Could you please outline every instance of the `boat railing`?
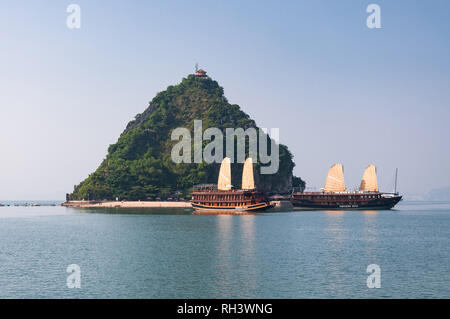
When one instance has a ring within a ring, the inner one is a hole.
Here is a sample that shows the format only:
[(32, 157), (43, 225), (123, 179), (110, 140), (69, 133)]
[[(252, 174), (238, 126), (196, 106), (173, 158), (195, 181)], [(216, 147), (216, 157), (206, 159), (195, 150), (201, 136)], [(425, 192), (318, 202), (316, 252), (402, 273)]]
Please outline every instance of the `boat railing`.
[(194, 191), (212, 190), (216, 190), (218, 189), (216, 184), (197, 184), (199, 185), (194, 185), (193, 188)]
[[(215, 192), (220, 191), (217, 186), (218, 185), (212, 184), (203, 184), (199, 185), (194, 185), (193, 187), (193, 191), (198, 192)], [(245, 193), (243, 194), (250, 193), (255, 193), (258, 191), (254, 189), (245, 190), (247, 189), (232, 188), (234, 189), (227, 190), (223, 192), (230, 193)]]
[(314, 191), (310, 191), (308, 192), (301, 192), (302, 194), (309, 195), (365, 195), (365, 194), (369, 195), (386, 194), (384, 193), (373, 191), (358, 191), (338, 192), (334, 192)]

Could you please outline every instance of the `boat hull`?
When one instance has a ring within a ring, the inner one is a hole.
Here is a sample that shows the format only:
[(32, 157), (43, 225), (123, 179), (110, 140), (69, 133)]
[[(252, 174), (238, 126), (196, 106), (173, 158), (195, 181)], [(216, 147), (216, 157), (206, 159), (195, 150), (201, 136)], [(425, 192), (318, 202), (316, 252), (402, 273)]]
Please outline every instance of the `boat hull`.
[(220, 206), (212, 206), (195, 203), (191, 203), (191, 204), (195, 211), (195, 213), (214, 213), (239, 214), (246, 213), (263, 211), (273, 207), (270, 203), (264, 202), (245, 206), (228, 207)]
[(310, 193), (300, 193), (296, 194), (294, 193), (291, 198), (291, 202), (295, 209), (314, 210), (388, 210), (393, 208), (403, 197), (398, 195), (390, 196), (384, 196), (380, 193), (368, 194), (339, 194), (317, 193), (318, 194)]

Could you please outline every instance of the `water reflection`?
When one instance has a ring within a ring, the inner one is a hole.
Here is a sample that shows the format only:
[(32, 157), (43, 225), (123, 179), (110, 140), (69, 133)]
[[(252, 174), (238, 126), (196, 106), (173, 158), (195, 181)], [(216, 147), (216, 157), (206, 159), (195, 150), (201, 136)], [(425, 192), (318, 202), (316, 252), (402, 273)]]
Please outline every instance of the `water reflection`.
[(376, 211), (363, 211), (364, 217), (364, 235), (363, 240), (367, 242), (375, 242), (377, 239), (377, 216), (378, 212)]
[(326, 217), (327, 227), (325, 227), (325, 232), (326, 238), (328, 242), (334, 251), (338, 252), (342, 248), (342, 244), (344, 240), (345, 231), (344, 230), (344, 219), (345, 211), (325, 211)]
[(219, 294), (227, 291), (231, 288), (230, 285), (230, 276), (233, 272), (231, 257), (232, 257), (230, 245), (233, 237), (232, 226), (232, 215), (216, 215), (216, 228), (218, 236), (218, 245), (216, 251), (217, 254), (215, 260), (216, 258), (217, 271), (216, 275), (217, 279), (215, 283), (218, 286), (213, 289), (219, 293)]
[(251, 215), (245, 215), (239, 217), (239, 221), (241, 230), (241, 234), (243, 241), (243, 248), (247, 248), (245, 249), (253, 252), (253, 246), (255, 238), (254, 239), (255, 220), (255, 216)]
[(378, 212), (374, 210), (370, 211), (363, 211), (364, 217), (364, 226), (363, 241), (366, 243), (365, 248), (368, 259), (371, 260), (375, 257), (374, 255), (377, 248), (378, 234), (377, 224), (378, 218)]
[(216, 227), (218, 231), (219, 243), (218, 252), (220, 257), (228, 256), (230, 253), (230, 246), (233, 235), (232, 228), (232, 221), (233, 215), (217, 215), (216, 219), (217, 223)]
[(239, 297), (243, 298), (250, 297), (256, 289), (257, 283), (257, 276), (255, 246), (255, 215), (216, 215), (217, 238), (218, 239), (216, 256), (217, 272), (216, 290), (223, 293), (222, 298), (228, 292), (233, 290), (233, 287), (240, 286), (245, 288), (241, 289)]
[(240, 260), (239, 264), (242, 272), (241, 279), (245, 281), (246, 287), (245, 291), (247, 292), (241, 297), (249, 298), (254, 295), (257, 290), (258, 275), (257, 260), (255, 248), (255, 220), (257, 217), (253, 215), (245, 215), (238, 218), (240, 226), (240, 234), (241, 234), (239, 243), (240, 245), (239, 250), (240, 256)]
[(328, 215), (344, 215), (345, 213), (345, 211), (343, 210), (325, 210), (324, 212)]
[(346, 266), (346, 260), (344, 252), (345, 249), (346, 233), (344, 222), (345, 211), (325, 211), (326, 215), (326, 227), (324, 228), (326, 249), (325, 252), (327, 264), (323, 270), (327, 272), (326, 281), (332, 294), (337, 294), (344, 289), (345, 284), (343, 280), (345, 273), (344, 269)]

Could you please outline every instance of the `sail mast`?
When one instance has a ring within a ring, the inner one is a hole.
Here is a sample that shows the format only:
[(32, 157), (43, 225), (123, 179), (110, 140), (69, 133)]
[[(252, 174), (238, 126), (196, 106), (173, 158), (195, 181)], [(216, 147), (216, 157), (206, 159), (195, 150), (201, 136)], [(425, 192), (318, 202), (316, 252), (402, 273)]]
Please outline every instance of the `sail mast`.
[(398, 172), (398, 168), (396, 168), (395, 175), (395, 179), (394, 190), (394, 194), (397, 194), (397, 180)]

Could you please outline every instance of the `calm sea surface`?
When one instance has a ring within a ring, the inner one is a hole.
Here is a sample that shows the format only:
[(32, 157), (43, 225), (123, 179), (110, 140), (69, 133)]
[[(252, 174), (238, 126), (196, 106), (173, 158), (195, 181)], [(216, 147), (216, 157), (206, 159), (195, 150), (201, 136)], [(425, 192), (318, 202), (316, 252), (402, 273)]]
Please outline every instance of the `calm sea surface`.
[[(183, 210), (138, 210), (134, 209), (84, 210), (59, 207), (0, 207), (0, 298), (427, 298), (450, 297), (450, 203), (426, 202), (402, 202), (393, 211), (368, 211), (326, 212), (322, 211), (266, 213), (259, 215), (233, 216), (193, 215)], [(366, 282), (367, 278), (366, 267), (375, 263), (381, 267), (381, 289), (368, 289)], [(81, 289), (67, 289), (67, 267), (72, 263), (81, 267)]]

